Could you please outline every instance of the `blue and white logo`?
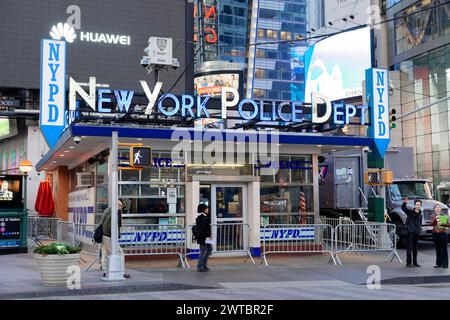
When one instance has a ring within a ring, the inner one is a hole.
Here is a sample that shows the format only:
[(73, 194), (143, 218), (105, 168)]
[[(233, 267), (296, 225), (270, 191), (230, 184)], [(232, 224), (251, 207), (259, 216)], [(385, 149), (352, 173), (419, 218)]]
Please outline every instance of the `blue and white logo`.
[(390, 141), (389, 106), (388, 74), (388, 70), (371, 68), (366, 70), (366, 97), (370, 110), (370, 122), (371, 124), (368, 130), (369, 134), (374, 140), (375, 149), (383, 159)]
[(41, 81), (40, 112), (40, 128), (45, 139), (51, 150), (54, 146), (64, 129), (65, 125), (65, 104), (66, 96), (65, 92), (66, 56), (66, 42), (63, 41), (43, 39), (41, 42)]

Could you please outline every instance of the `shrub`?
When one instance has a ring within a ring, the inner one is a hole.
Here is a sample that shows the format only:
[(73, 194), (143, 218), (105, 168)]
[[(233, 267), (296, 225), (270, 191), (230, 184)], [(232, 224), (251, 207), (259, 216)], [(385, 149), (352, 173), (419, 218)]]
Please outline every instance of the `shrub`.
[(70, 245), (60, 242), (55, 242), (48, 245), (42, 245), (35, 249), (33, 252), (37, 254), (48, 255), (52, 255), (59, 254), (57, 255), (73, 254), (81, 252), (81, 248), (69, 246)]

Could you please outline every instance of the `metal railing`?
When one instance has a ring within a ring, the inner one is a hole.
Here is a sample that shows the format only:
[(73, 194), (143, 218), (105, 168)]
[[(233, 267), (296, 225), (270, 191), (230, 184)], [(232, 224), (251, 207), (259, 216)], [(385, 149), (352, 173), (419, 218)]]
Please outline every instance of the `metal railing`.
[(321, 223), (321, 224), (330, 225), (334, 228), (338, 225), (345, 224), (354, 224), (354, 222), (348, 217), (334, 218), (320, 217)]
[[(212, 256), (231, 254), (245, 254), (246, 256), (244, 263), (249, 259), (251, 260), (253, 264), (256, 264), (248, 248), (250, 227), (249, 224), (243, 223), (225, 223), (211, 224), (211, 229), (212, 239), (214, 242)], [(186, 244), (186, 252), (185, 257), (199, 254), (199, 245), (196, 243), (192, 243), (192, 225), (188, 225), (186, 228), (187, 239)], [(187, 247), (189, 243), (190, 249), (195, 251), (188, 252)], [(189, 262), (185, 259), (187, 265), (190, 269)]]
[(326, 253), (330, 254), (330, 261), (337, 265), (333, 252), (334, 236), (334, 230), (331, 225), (321, 224), (305, 224), (301, 225), (295, 224), (291, 225), (275, 224), (268, 224), (261, 229), (262, 249), (262, 263), (264, 262), (268, 267), (267, 254), (294, 253)]
[(185, 256), (186, 242), (186, 232), (184, 226), (172, 224), (170, 225), (148, 224), (128, 224), (121, 227), (121, 236), (119, 240), (119, 243), (126, 256), (160, 255), (179, 255), (179, 265), (186, 269), (186, 265), (184, 260)]
[[(89, 270), (97, 261), (101, 266), (101, 244), (96, 243), (93, 239), (93, 235), (95, 230), (98, 226), (98, 224), (86, 224), (74, 223), (74, 231), (75, 245), (81, 248), (83, 254), (94, 257), (89, 263), (89, 264), (85, 269), (85, 271)], [(85, 262), (89, 262), (83, 258), (81, 259)]]
[(335, 240), (334, 244), (335, 250), (335, 257), (339, 264), (342, 264), (337, 254), (344, 253), (354, 253), (361, 254), (364, 252), (373, 252), (390, 251), (389, 255), (384, 261), (391, 261), (396, 257), (401, 264), (402, 262), (396, 250), (396, 226), (393, 224), (389, 224), (363, 221), (353, 224), (344, 225), (344, 224), (336, 226), (334, 233), (335, 233)]
[(29, 242), (29, 247), (33, 247), (34, 244), (42, 245), (42, 241), (53, 240), (57, 240), (58, 224), (59, 218), (46, 217), (36, 216), (27, 216), (27, 224), (28, 228), (27, 235)]

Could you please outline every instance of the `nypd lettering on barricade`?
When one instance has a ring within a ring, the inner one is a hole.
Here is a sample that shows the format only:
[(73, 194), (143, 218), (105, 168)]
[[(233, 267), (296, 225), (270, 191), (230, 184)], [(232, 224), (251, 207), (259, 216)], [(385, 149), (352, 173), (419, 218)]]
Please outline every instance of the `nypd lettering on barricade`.
[(389, 108), (389, 90), (388, 85), (389, 81), (388, 76), (388, 70), (384, 69), (377, 69), (374, 68), (366, 70), (366, 97), (371, 110), (370, 117), (370, 122), (371, 124), (368, 131), (370, 137), (374, 138), (375, 149), (381, 157), (383, 157), (388, 147), (390, 141)]
[(119, 241), (119, 243), (124, 245), (129, 244), (143, 244), (141, 245), (150, 244), (163, 244), (168, 243), (181, 242), (185, 240), (182, 230), (141, 230), (143, 231), (138, 231), (122, 232)]
[(283, 228), (285, 229), (279, 228), (273, 228), (267, 227), (269, 228), (261, 228), (261, 235), (259, 239), (269, 241), (277, 241), (300, 240), (310, 240), (314, 239), (314, 227), (301, 227)]
[(51, 150), (55, 145), (57, 140), (65, 128), (65, 100), (66, 50), (66, 41), (61, 41), (45, 39), (41, 41), (41, 85), (40, 108), (40, 128), (47, 143)]

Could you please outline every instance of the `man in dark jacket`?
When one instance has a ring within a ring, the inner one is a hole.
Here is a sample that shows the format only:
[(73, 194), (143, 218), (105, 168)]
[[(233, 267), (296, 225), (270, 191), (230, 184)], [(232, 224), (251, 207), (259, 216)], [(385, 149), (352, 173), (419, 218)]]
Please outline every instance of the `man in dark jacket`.
[[(414, 209), (412, 210), (407, 208), (407, 205), (409, 198), (407, 197), (403, 199), (402, 210), (406, 213), (407, 217), (406, 224), (408, 231), (407, 261), (406, 267), (421, 267), (417, 262), (417, 254), (418, 242), (419, 236), (421, 232), (422, 214), (422, 201), (418, 199), (414, 199)], [(413, 257), (413, 264), (411, 264), (411, 250)]]
[(211, 241), (211, 225), (208, 206), (204, 204), (199, 204), (197, 212), (200, 213), (196, 219), (196, 224), (200, 230), (200, 235), (197, 239), (197, 242), (200, 246), (200, 252), (197, 267), (197, 272), (205, 272), (209, 270), (207, 266), (207, 261), (212, 251), (212, 246), (207, 239)]

